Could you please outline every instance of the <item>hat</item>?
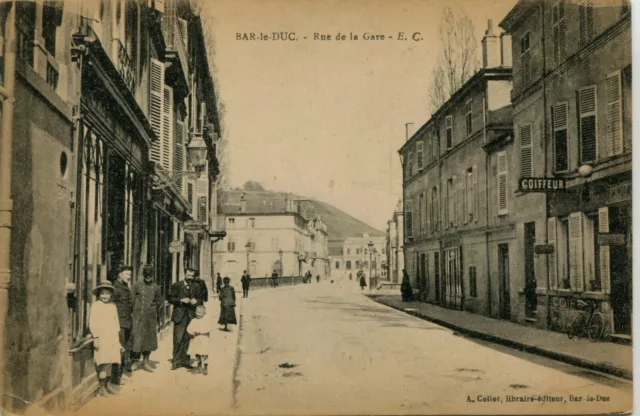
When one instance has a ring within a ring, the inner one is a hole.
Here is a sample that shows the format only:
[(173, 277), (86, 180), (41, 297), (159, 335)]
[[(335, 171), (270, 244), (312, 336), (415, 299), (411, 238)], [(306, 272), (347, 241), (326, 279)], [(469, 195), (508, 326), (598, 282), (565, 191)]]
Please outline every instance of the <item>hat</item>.
[(92, 293), (96, 296), (98, 296), (98, 292), (102, 289), (108, 289), (112, 291), (112, 293), (115, 289), (113, 285), (110, 281), (107, 280), (102, 282), (97, 286), (93, 289)]
[(230, 282), (230, 278), (228, 277), (224, 277), (223, 280), (223, 282)]

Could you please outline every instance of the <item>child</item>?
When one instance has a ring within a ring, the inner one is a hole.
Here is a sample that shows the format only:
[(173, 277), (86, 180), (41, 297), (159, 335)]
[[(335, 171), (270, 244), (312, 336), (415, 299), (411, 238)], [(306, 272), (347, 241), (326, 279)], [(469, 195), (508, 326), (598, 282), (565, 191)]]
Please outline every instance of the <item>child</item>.
[(224, 285), (220, 293), (219, 297), (221, 304), (221, 311), (219, 320), (217, 324), (224, 325), (224, 331), (229, 331), (228, 326), (230, 324), (237, 324), (235, 312), (235, 292), (234, 288), (229, 285), (230, 281), (229, 277), (225, 277), (223, 280)]
[(116, 365), (120, 363), (121, 359), (121, 352), (124, 352), (124, 348), (120, 343), (119, 335), (120, 327), (116, 306), (111, 302), (111, 298), (114, 291), (114, 288), (110, 281), (105, 281), (97, 286), (92, 293), (97, 297), (97, 301), (92, 304), (90, 313), (89, 328), (93, 337), (94, 355), (94, 360), (99, 382), (99, 388), (98, 393), (101, 397), (116, 393), (109, 385), (111, 370), (112, 365)]
[(209, 340), (210, 330), (208, 321), (202, 318), (206, 315), (206, 310), (204, 305), (200, 305), (196, 307), (196, 319), (191, 320), (187, 328), (187, 333), (193, 337), (190, 342), (188, 351), (188, 355), (193, 356), (195, 355), (198, 361), (198, 366), (195, 372), (198, 373), (208, 374), (208, 364)]

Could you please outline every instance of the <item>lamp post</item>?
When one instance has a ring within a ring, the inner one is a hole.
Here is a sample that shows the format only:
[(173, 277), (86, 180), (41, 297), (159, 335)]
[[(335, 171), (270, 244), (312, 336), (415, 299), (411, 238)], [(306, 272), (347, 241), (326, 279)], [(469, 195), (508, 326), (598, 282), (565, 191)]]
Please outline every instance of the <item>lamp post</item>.
[(370, 259), (369, 264), (369, 274), (370, 280), (369, 284), (370, 290), (372, 290), (373, 282), (373, 277), (371, 272), (372, 268), (371, 260), (373, 252), (374, 248), (373, 250), (374, 245), (372, 241), (371, 240), (368, 244), (369, 250), (369, 255)]
[(280, 266), (280, 271), (279, 269), (280, 275), (283, 275), (283, 250), (281, 249), (279, 249), (278, 254), (279, 254)]
[(579, 175), (586, 181), (582, 186), (581, 195), (581, 204), (589, 200), (589, 191), (588, 180), (591, 176), (593, 172), (592, 166), (586, 164), (579, 167), (578, 170)]
[(207, 160), (207, 147), (206, 143), (201, 136), (194, 136), (186, 147), (187, 156), (190, 163), (194, 168), (195, 171), (165, 171), (162, 176), (168, 176), (165, 178), (160, 179), (158, 183), (153, 186), (154, 190), (164, 189), (179, 181), (182, 178), (186, 176), (190, 179), (198, 179), (200, 173), (204, 170)]
[(251, 274), (249, 264), (250, 266), (250, 257), (251, 241), (248, 241), (245, 245), (246, 251), (247, 261), (246, 259), (247, 265), (246, 267), (247, 273)]

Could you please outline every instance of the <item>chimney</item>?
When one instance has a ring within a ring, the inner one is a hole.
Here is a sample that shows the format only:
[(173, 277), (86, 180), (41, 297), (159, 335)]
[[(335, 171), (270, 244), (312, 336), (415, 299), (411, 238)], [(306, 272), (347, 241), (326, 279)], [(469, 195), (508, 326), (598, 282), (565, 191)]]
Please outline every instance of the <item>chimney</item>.
[(506, 67), (512, 67), (512, 40), (510, 35), (506, 33), (502, 33), (500, 36), (501, 54), (501, 66)]
[(483, 64), (483, 68), (492, 68), (501, 66), (501, 55), (500, 46), (498, 38), (495, 34), (493, 28), (492, 21), (490, 18), (488, 21), (488, 27), (482, 40)]

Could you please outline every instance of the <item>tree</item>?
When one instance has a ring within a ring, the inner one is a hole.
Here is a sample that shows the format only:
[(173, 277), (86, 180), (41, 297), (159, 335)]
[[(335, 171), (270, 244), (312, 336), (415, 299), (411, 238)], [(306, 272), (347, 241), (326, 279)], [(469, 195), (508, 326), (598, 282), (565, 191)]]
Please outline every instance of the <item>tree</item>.
[(443, 12), (440, 24), (439, 33), (441, 44), (441, 49), (431, 73), (431, 78), (429, 86), (429, 96), (431, 107), (431, 112), (435, 112), (450, 97), (472, 76), (479, 66), (477, 54), (477, 44), (475, 36), (475, 28), (473, 22), (466, 14), (456, 17), (450, 8), (446, 7)]
[(251, 180), (249, 180), (243, 185), (243, 189), (246, 191), (265, 191), (265, 189), (259, 182)]

